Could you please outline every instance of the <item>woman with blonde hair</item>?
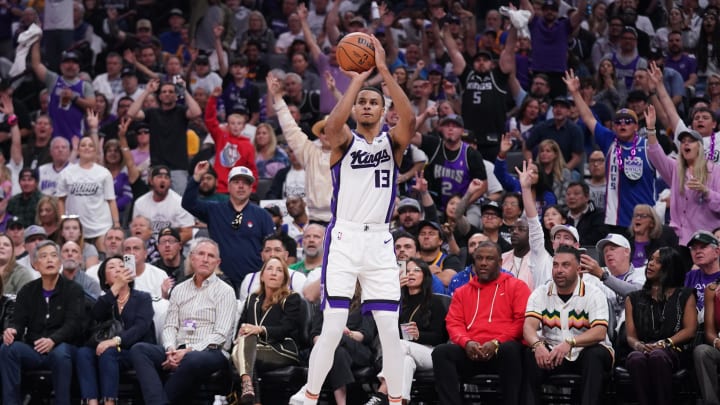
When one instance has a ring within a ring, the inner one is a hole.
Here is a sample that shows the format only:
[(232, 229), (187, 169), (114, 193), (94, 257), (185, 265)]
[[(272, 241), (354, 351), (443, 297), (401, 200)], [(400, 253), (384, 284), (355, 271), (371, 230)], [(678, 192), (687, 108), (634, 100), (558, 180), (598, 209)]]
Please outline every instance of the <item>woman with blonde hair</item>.
[(14, 252), (14, 245), (10, 237), (3, 233), (0, 233), (0, 275), (3, 287), (0, 291), (0, 295), (5, 294), (15, 295), (26, 284), (36, 278), (33, 271), (21, 265), (17, 264)]
[(655, 109), (651, 104), (645, 113), (648, 138), (648, 157), (650, 162), (664, 181), (671, 186), (670, 204), (671, 226), (678, 234), (680, 246), (686, 246), (693, 233), (699, 230), (712, 230), (720, 225), (720, 174), (716, 165), (706, 160), (702, 137), (697, 131), (689, 130), (676, 135), (680, 145), (677, 159), (673, 159), (667, 156), (658, 142), (656, 131), (656, 114)]
[(256, 152), (256, 164), (259, 178), (273, 178), (276, 173), (290, 165), (289, 159), (286, 152), (277, 146), (277, 137), (273, 128), (268, 123), (262, 123), (257, 126), (253, 142)]
[(59, 209), (57, 198), (50, 196), (42, 196), (38, 202), (36, 209), (35, 223), (43, 227), (49, 239), (54, 241), (58, 239), (60, 226), (61, 215)]
[(241, 49), (239, 53), (243, 53), (247, 42), (251, 40), (259, 44), (261, 53), (266, 54), (274, 52), (276, 39), (272, 30), (267, 27), (267, 23), (263, 14), (259, 11), (250, 11), (248, 18), (248, 28), (240, 37), (238, 44)]
[(569, 169), (567, 169), (566, 164), (558, 143), (551, 139), (545, 139), (538, 146), (538, 152), (536, 160), (536, 164), (540, 170), (540, 178), (547, 190), (551, 190), (557, 199), (557, 204), (561, 205), (565, 205), (565, 193), (569, 184), (572, 180), (572, 175)]
[(99, 255), (97, 250), (94, 245), (85, 242), (84, 232), (82, 223), (77, 215), (63, 215), (59, 227), (60, 234), (57, 240), (59, 246), (63, 246), (68, 240), (76, 243), (79, 245), (83, 255), (84, 265), (84, 270), (99, 263)]
[(644, 204), (637, 204), (634, 209), (632, 221), (628, 230), (632, 253), (631, 256), (633, 267), (640, 268), (646, 265), (651, 253), (662, 247), (674, 247), (678, 245), (678, 237), (672, 229), (665, 225), (655, 210), (650, 205)]
[(244, 310), (240, 318), (240, 325), (231, 357), (241, 379), (241, 403), (246, 404), (261, 402), (253, 387), (256, 373), (299, 364), (298, 345), (304, 323), (302, 308), (302, 300), (298, 294), (290, 291), (289, 285), (290, 277), (287, 263), (281, 258), (274, 256), (265, 262), (260, 271), (260, 287), (246, 300)]

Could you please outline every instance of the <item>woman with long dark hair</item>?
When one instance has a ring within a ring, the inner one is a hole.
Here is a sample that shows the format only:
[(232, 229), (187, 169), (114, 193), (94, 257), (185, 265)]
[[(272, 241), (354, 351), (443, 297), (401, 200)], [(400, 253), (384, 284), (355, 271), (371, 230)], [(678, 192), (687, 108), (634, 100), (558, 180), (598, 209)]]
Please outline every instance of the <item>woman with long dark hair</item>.
[(137, 342), (155, 343), (152, 300), (148, 293), (135, 290), (132, 271), (125, 267), (122, 256), (112, 256), (101, 263), (97, 273), (101, 287), (105, 290), (105, 294), (99, 297), (92, 309), (92, 319), (99, 324), (114, 319), (121, 320), (124, 329), (118, 335), (89, 346), (79, 348), (77, 353), (76, 370), (80, 384), (81, 396), (87, 405), (97, 405), (102, 397), (105, 405), (114, 405), (118, 399), (120, 370), (132, 367), (130, 357), (130, 348)]
[[(445, 318), (448, 309), (443, 305), (442, 298), (432, 292), (432, 274), (428, 265), (422, 260), (413, 258), (406, 262), (407, 283), (401, 290), (401, 309), (399, 319), (400, 332), (403, 339), (401, 343), (404, 350), (404, 375), (402, 397), (404, 402), (409, 401), (414, 373), (417, 369), (432, 370), (432, 351), (434, 347), (448, 341), (448, 336), (445, 324)], [(381, 372), (379, 376), (382, 385), (377, 389), (379, 393), (387, 395), (387, 388)]]
[(682, 288), (682, 280), (673, 270), (681, 267), (683, 262), (679, 253), (672, 248), (663, 247), (653, 253), (646, 267), (646, 282), (642, 289), (631, 293), (625, 303), (627, 343), (633, 350), (627, 357), (625, 363), (631, 377), (637, 400), (641, 405), (650, 404), (672, 404), (673, 386), (672, 375), (681, 365), (681, 353), (694, 339), (697, 326), (696, 300), (693, 289)]

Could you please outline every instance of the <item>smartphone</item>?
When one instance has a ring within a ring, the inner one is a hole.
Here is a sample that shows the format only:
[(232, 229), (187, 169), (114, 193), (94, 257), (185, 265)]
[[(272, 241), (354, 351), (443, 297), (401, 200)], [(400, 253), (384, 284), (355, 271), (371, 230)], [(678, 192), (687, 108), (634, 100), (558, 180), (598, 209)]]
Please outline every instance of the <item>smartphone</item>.
[(403, 277), (407, 276), (407, 261), (405, 260), (400, 260), (399, 259), (398, 264), (400, 271), (401, 276)]
[(131, 254), (124, 254), (123, 257), (124, 264), (127, 269), (129, 269), (133, 277), (137, 276), (136, 275), (136, 265), (135, 256)]

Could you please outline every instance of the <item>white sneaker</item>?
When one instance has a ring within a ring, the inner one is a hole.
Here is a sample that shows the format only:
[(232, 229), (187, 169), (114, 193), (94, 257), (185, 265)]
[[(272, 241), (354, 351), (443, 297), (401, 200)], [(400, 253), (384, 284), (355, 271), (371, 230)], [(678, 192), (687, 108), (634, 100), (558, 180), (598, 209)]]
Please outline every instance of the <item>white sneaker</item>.
[(293, 395), (292, 396), (289, 401), (289, 405), (304, 405), (306, 396), (305, 397), (306, 390), (306, 386), (304, 385), (298, 392)]

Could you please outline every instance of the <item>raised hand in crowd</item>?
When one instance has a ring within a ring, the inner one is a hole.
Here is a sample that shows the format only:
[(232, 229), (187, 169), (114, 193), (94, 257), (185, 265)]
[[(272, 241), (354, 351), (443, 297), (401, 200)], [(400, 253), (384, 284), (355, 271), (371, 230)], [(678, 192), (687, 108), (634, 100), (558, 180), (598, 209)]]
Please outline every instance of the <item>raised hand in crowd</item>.
[(504, 133), (501, 138), (500, 149), (498, 155), (498, 157), (504, 159), (507, 155), (507, 153), (511, 150), (513, 146), (512, 137), (511, 133)]
[(200, 182), (204, 174), (208, 172), (210, 165), (209, 161), (205, 160), (198, 162), (196, 166), (195, 167), (193, 176), (196, 181)]

